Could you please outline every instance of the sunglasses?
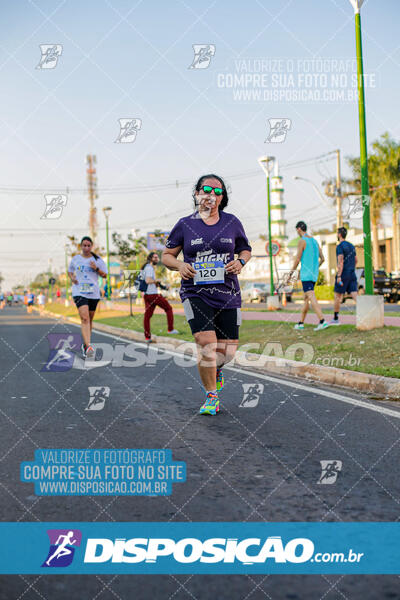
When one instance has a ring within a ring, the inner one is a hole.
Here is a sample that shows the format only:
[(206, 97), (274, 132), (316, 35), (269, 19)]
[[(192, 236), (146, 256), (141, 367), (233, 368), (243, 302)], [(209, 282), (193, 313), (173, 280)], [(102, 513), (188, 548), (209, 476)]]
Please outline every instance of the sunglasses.
[(204, 185), (201, 188), (206, 194), (210, 194), (213, 190), (216, 196), (219, 196), (223, 194), (223, 189), (219, 187), (213, 187), (208, 185)]

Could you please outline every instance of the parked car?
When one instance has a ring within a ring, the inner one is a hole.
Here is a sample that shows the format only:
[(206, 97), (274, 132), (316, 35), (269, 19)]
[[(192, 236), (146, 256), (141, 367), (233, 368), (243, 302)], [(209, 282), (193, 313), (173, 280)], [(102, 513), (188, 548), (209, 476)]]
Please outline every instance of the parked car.
[(268, 293), (267, 285), (265, 283), (253, 282), (249, 282), (244, 285), (242, 292), (242, 301), (245, 303), (262, 302), (266, 302), (266, 300)]
[[(386, 301), (392, 303), (397, 302), (400, 298), (400, 278), (394, 274), (387, 274), (384, 269), (378, 269), (373, 271), (373, 278), (374, 294), (383, 295)], [(355, 269), (358, 286), (358, 294), (365, 294), (365, 277), (364, 268), (357, 268)], [(346, 299), (351, 297), (350, 294), (345, 294), (343, 298), (343, 303)]]

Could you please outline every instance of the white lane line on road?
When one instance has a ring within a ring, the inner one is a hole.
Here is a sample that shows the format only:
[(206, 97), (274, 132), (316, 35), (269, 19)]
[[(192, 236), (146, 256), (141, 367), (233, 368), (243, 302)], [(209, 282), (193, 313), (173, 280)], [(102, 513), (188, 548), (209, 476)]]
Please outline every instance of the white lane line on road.
[(299, 389), (317, 394), (359, 407), (377, 412), (400, 419), (400, 411), (393, 410), (382, 406), (376, 405), (371, 402), (358, 400), (354, 398), (343, 396), (337, 393), (314, 387), (310, 387), (303, 384), (285, 380), (275, 377), (232, 367), (224, 367), (224, 369), (228, 369), (237, 372), (249, 375), (280, 384), (297, 389)]
[[(277, 377), (266, 375), (260, 373), (242, 369), (235, 367), (225, 366), (224, 369), (243, 374), (248, 376), (260, 378), (277, 384), (278, 383), (298, 390), (302, 390), (336, 400), (345, 403), (400, 419), (400, 411), (393, 410), (367, 401), (363, 401), (336, 393), (325, 390), (315, 387), (311, 387), (300, 383), (284, 380)], [(93, 332), (97, 334), (115, 339), (119, 341), (125, 341), (147, 349), (149, 344), (133, 341), (116, 335), (98, 331), (94, 329)], [(161, 348), (163, 352), (174, 356), (183, 357), (182, 353), (172, 351)], [(79, 328), (80, 325), (73, 323), (68, 323)], [(150, 347), (157, 348), (156, 342)]]

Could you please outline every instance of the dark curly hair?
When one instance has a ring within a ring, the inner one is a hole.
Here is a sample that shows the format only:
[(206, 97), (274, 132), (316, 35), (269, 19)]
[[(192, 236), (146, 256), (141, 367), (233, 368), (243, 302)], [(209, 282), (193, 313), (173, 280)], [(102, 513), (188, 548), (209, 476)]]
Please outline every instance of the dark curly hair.
[(219, 206), (219, 211), (223, 211), (228, 204), (229, 199), (227, 190), (223, 179), (219, 176), (215, 174), (207, 174), (201, 176), (198, 180), (194, 187), (193, 192), (193, 198), (196, 208), (195, 192), (199, 192), (203, 184), (206, 179), (214, 178), (218, 180), (220, 183), (223, 191), (222, 198), (221, 202)]
[(153, 256), (153, 255), (157, 255), (158, 257), (158, 253), (154, 251), (152, 251), (147, 255), (146, 262), (142, 265), (141, 270), (143, 270), (145, 268), (147, 264), (149, 264)]

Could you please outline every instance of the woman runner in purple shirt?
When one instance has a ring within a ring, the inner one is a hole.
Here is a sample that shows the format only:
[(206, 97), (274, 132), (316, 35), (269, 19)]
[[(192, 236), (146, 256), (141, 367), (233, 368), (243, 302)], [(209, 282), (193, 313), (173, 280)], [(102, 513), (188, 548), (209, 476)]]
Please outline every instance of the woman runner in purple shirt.
[[(237, 349), (241, 319), (241, 295), (237, 276), (251, 257), (251, 248), (241, 223), (234, 215), (223, 212), (228, 203), (228, 195), (223, 179), (213, 174), (201, 176), (194, 188), (193, 195), (195, 206), (195, 212), (189, 216), (181, 218), (172, 230), (167, 240), (162, 259), (164, 265), (171, 270), (179, 271), (182, 277), (180, 294), (186, 316), (198, 348), (198, 367), (200, 376), (206, 392), (206, 399), (200, 410), (200, 414), (217, 414), (219, 407), (218, 393), (224, 385), (222, 366), (232, 360)], [(183, 251), (183, 260), (177, 260), (181, 251)]]

